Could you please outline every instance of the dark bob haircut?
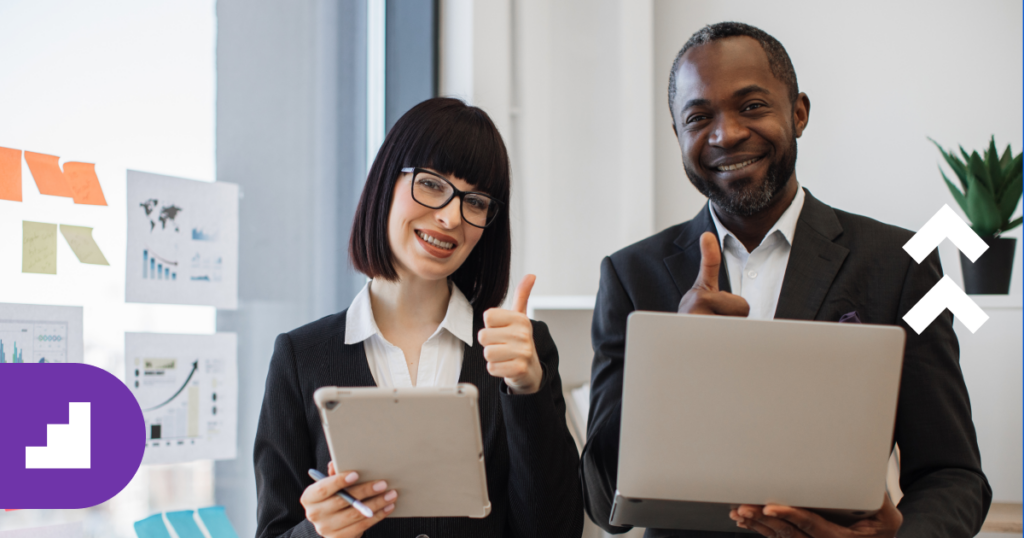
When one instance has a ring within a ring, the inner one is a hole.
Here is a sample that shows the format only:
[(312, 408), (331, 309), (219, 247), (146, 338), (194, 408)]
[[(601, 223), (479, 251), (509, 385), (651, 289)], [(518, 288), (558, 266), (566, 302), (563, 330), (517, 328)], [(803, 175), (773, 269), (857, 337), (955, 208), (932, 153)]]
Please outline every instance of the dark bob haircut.
[(394, 281), (398, 279), (388, 235), (388, 223), (395, 185), (403, 167), (425, 167), (465, 180), (478, 190), (498, 199), (502, 205), (493, 223), (484, 229), (480, 240), (465, 261), (449, 278), (464, 294), (477, 312), (501, 305), (508, 289), (511, 258), (511, 237), (509, 212), (511, 177), (509, 157), (500, 134), (488, 115), (482, 110), (451, 98), (434, 98), (419, 103), (400, 118), (387, 135), (370, 169), (355, 215), (349, 245), (350, 260), (355, 268), (370, 277)]

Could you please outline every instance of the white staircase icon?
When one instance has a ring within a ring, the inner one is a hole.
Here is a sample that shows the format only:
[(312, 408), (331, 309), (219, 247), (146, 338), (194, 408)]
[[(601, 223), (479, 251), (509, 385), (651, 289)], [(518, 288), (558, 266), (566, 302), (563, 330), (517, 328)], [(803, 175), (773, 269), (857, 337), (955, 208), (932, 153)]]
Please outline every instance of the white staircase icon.
[(87, 402), (70, 402), (69, 407), (69, 424), (47, 424), (47, 445), (42, 447), (34, 446), (26, 447), (26, 469), (89, 469), (91, 465), (91, 404)]

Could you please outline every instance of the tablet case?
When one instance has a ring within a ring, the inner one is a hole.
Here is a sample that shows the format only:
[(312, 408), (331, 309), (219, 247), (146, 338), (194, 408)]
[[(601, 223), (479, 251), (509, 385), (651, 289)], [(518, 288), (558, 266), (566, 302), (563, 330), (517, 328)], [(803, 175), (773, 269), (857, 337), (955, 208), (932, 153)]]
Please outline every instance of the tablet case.
[(388, 517), (487, 517), (491, 508), (487, 488), (477, 389), (474, 385), (465, 383), (452, 387), (376, 388), (322, 387), (313, 394), (319, 410), (331, 457), (338, 472), (353, 470), (359, 472), (361, 481), (386, 480), (399, 494), (395, 509)]

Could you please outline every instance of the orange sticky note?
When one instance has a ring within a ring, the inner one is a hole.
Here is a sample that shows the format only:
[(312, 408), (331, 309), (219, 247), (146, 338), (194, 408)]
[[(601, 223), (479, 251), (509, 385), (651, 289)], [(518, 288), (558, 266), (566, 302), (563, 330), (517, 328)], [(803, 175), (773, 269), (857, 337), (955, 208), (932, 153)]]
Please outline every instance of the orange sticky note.
[(5, 200), (21, 202), (22, 198), (21, 150), (12, 149), (0, 147), (0, 200)]
[(24, 155), (30, 171), (41, 194), (73, 198), (74, 194), (58, 164), (59, 157), (55, 156), (25, 151)]
[(73, 193), (73, 199), (76, 204), (107, 205), (96, 173), (94, 164), (75, 162), (67, 162), (64, 166), (64, 176)]

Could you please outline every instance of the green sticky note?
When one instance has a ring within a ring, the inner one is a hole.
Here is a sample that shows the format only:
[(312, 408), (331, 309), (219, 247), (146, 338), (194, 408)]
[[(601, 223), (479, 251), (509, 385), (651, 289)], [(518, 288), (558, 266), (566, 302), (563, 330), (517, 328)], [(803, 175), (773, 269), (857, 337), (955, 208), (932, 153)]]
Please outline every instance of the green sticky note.
[(23, 273), (57, 274), (56, 254), (57, 250), (57, 224), (23, 221), (23, 259), (22, 269)]
[(60, 231), (81, 263), (100, 265), (110, 265), (92, 236), (92, 228), (86, 227), (61, 224)]

